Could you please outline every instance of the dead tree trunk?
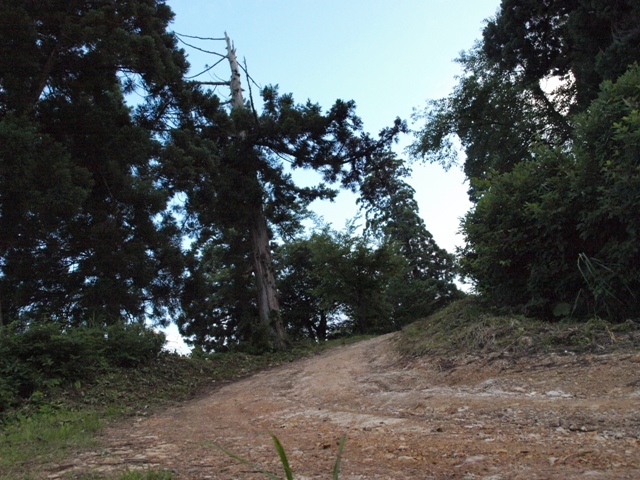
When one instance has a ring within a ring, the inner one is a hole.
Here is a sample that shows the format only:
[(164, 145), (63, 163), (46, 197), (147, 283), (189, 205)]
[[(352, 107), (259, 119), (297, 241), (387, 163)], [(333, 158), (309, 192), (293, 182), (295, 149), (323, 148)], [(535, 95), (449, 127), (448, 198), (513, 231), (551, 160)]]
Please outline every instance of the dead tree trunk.
[[(278, 298), (270, 244), (269, 232), (261, 201), (250, 202), (252, 211), (249, 215), (250, 223), (249, 227), (252, 250), (251, 259), (255, 276), (260, 324), (272, 335), (274, 346), (279, 349), (284, 349), (287, 343), (286, 336), (280, 315), (280, 310)], [(225, 32), (225, 38), (227, 45), (227, 55), (231, 69), (231, 79), (230, 83), (232, 99), (231, 104), (233, 109), (241, 109), (245, 108), (241, 84), (241, 75), (235, 51), (227, 34)], [(256, 171), (250, 182), (259, 182)], [(245, 132), (239, 132), (240, 141), (244, 140)]]

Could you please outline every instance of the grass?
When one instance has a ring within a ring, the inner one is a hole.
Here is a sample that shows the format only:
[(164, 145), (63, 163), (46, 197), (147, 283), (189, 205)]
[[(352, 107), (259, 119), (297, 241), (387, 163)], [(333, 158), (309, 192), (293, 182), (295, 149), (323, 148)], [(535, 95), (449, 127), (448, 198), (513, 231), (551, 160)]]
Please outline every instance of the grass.
[(0, 478), (7, 479), (20, 478), (19, 474), (28, 478), (29, 473), (35, 465), (34, 461), (41, 463), (55, 462), (63, 458), (70, 447), (77, 448), (83, 448), (93, 444), (94, 434), (102, 428), (103, 422), (98, 412), (89, 410), (75, 411), (67, 409), (54, 410), (49, 408), (45, 408), (38, 412), (13, 422), (2, 430), (0, 438), (1, 442), (0, 451)]
[(588, 321), (577, 321), (569, 319), (551, 322), (528, 318), (523, 315), (500, 314), (485, 305), (476, 297), (471, 296), (457, 301), (428, 318), (406, 326), (398, 337), (397, 346), (400, 352), (408, 356), (420, 356), (428, 354), (436, 354), (440, 355), (506, 353), (520, 355), (551, 352), (583, 352), (602, 353), (640, 348), (640, 325), (631, 321), (619, 324), (612, 324), (596, 317)]
[[(46, 396), (38, 393), (18, 409), (4, 413), (0, 420), (0, 480), (36, 479), (36, 473), (44, 465), (62, 460), (72, 452), (89, 447), (95, 442), (94, 437), (108, 422), (130, 415), (146, 415), (159, 408), (192, 398), (217, 386), (261, 370), (308, 356), (333, 347), (370, 338), (365, 336), (333, 340), (322, 344), (301, 343), (286, 351), (255, 355), (237, 352), (199, 355), (195, 358), (183, 357), (165, 352), (152, 362), (135, 368), (122, 368), (105, 371), (89, 383), (59, 390)], [(124, 472), (123, 477), (106, 477), (111, 480), (164, 480), (172, 478), (169, 471), (132, 472)], [(87, 476), (81, 480), (101, 479), (105, 477)]]

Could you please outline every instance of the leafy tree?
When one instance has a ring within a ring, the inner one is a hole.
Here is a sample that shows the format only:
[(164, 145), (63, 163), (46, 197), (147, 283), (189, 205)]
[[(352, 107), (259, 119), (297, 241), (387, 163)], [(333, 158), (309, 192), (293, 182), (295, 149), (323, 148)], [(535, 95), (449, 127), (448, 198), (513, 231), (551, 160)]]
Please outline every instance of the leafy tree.
[[(337, 238), (344, 242), (344, 247), (336, 252), (328, 251), (321, 251), (319, 257), (320, 271), (326, 277), (332, 274), (337, 281), (323, 284), (319, 290), (321, 295), (342, 305), (345, 313), (350, 320), (349, 324), (350, 330), (358, 334), (371, 333), (382, 333), (394, 330), (395, 326), (392, 321), (392, 307), (386, 295), (389, 286), (395, 276), (399, 273), (402, 263), (393, 250), (386, 245), (375, 247), (369, 246), (366, 237)], [(325, 268), (332, 263), (336, 266), (328, 270)], [(335, 253), (341, 255), (336, 258)]]
[[(458, 60), (464, 69), (458, 84), (447, 98), (431, 101), (424, 113), (415, 117), (425, 122), (410, 150), (413, 156), (441, 163), (447, 167), (458, 162), (458, 144), (465, 153), (464, 170), (471, 183), (469, 194), (472, 201), (477, 201), (488, 184), (488, 176), (510, 171), (520, 161), (531, 161), (537, 143), (543, 143), (552, 147), (571, 148), (572, 133), (571, 115), (585, 110), (598, 93), (601, 81), (617, 79), (632, 62), (640, 60), (637, 44), (640, 33), (639, 23), (640, 11), (635, 1), (611, 1), (564, 0), (560, 1), (504, 0), (496, 17), (488, 22), (483, 32), (483, 39), (468, 52), (463, 52)], [(548, 80), (553, 87), (542, 88)]]
[(510, 171), (516, 163), (532, 159), (532, 145), (542, 142), (552, 146), (566, 145), (570, 135), (570, 127), (567, 119), (560, 112), (563, 108), (561, 102), (557, 105), (546, 97), (544, 102), (539, 101), (539, 96), (530, 91), (528, 84), (519, 72), (506, 71), (488, 57), (480, 44), (469, 52), (463, 53), (457, 61), (463, 66), (464, 72), (453, 92), (447, 98), (430, 101), (424, 113), (414, 118), (425, 122), (424, 127), (416, 133), (416, 140), (409, 149), (413, 157), (439, 163), (447, 168), (459, 162), (458, 148), (464, 151), (464, 172), (471, 181), (469, 193), (470, 199), (476, 201), (489, 184), (489, 177), (497, 173)]
[[(3, 27), (0, 36), (0, 129), (5, 140), (0, 151), (0, 226), (3, 232), (0, 242), (0, 303), (4, 316), (14, 319), (21, 314), (46, 314), (55, 319), (67, 318), (78, 324), (93, 316), (109, 321), (124, 316), (140, 319), (148, 315), (160, 318), (174, 306), (175, 282), (181, 271), (180, 234), (172, 218), (164, 213), (170, 194), (160, 188), (157, 163), (161, 146), (155, 138), (178, 92), (187, 64), (172, 35), (166, 29), (174, 14), (161, 0), (134, 0), (99, 3), (80, 1), (4, 2), (0, 5)], [(146, 102), (133, 111), (124, 97), (135, 90), (146, 97)]]
[(572, 160), (560, 151), (541, 147), (534, 162), (523, 162), (516, 165), (512, 171), (498, 175), (491, 179), (490, 187), (466, 216), (463, 223), (466, 244), (462, 259), (463, 271), (476, 281), (478, 290), (497, 305), (524, 308), (529, 313), (547, 315), (558, 303), (573, 303), (580, 286), (580, 276), (576, 266), (581, 243), (576, 229), (582, 201), (571, 188)]
[[(519, 71), (532, 91), (540, 89), (540, 80), (553, 75), (569, 81), (565, 93), (576, 97), (572, 106), (582, 112), (598, 94), (600, 83), (604, 80), (614, 80), (626, 71), (627, 66), (640, 59), (637, 45), (640, 38), (640, 7), (635, 1), (625, 0), (608, 1), (574, 0), (551, 1), (519, 0), (503, 0), (498, 16), (488, 23), (483, 33), (483, 49), (489, 59), (499, 64), (502, 71)], [(544, 100), (541, 90), (536, 95)]]
[(339, 324), (341, 315), (347, 322), (342, 326), (359, 333), (390, 331), (418, 318), (428, 315), (460, 295), (453, 281), (455, 273), (454, 257), (438, 247), (419, 215), (413, 189), (402, 178), (410, 173), (403, 162), (389, 151), (377, 156), (365, 170), (365, 177), (360, 189), (361, 197), (359, 201), (367, 216), (367, 228), (365, 236), (357, 235), (353, 224), (344, 232), (336, 232), (326, 227), (305, 238), (286, 243), (278, 248), (283, 309), (283, 317), (292, 331), (299, 335), (305, 331), (311, 338), (324, 338), (328, 320)]
[(540, 146), (536, 153), (536, 162), (519, 163), (512, 172), (499, 175), (492, 179), (490, 188), (466, 217), (463, 226), (467, 241), (464, 268), (477, 281), (480, 291), (500, 305), (525, 306), (530, 313), (549, 315), (560, 305), (569, 305), (580, 313), (599, 313), (613, 319), (623, 319), (633, 314), (638, 304), (637, 291), (639, 284), (637, 235), (640, 204), (637, 197), (639, 184), (638, 147), (638, 107), (640, 70), (636, 65), (616, 82), (605, 83), (601, 94), (585, 113), (575, 119), (574, 149), (569, 152)]
[(281, 268), (280, 288), (283, 293), (283, 316), (293, 332), (306, 330), (319, 339), (325, 338), (328, 324), (333, 323), (333, 328), (360, 334), (393, 331), (392, 310), (386, 294), (392, 279), (401, 272), (403, 261), (388, 245), (372, 246), (366, 237), (355, 234), (355, 227), (352, 223), (346, 230), (339, 232), (326, 227), (313, 233), (306, 239), (298, 240), (282, 246), (280, 250)]
[[(637, 197), (633, 195), (637, 157), (634, 115), (637, 92), (633, 91), (634, 69), (620, 77), (638, 57), (638, 3), (624, 0), (614, 2), (573, 0), (550, 2), (504, 0), (498, 13), (485, 27), (482, 41), (459, 59), (465, 70), (451, 96), (431, 103), (423, 117), (426, 121), (411, 149), (414, 156), (449, 164), (456, 160), (458, 139), (466, 157), (464, 168), (471, 185), (470, 196), (475, 205), (462, 223), (467, 245), (462, 257), (463, 268), (477, 283), (477, 288), (499, 305), (520, 308), (539, 315), (594, 312), (617, 320), (634, 311), (637, 274), (637, 250), (628, 243), (636, 230)], [(553, 91), (542, 87), (548, 79), (558, 84)]]
[(277, 246), (275, 253), (276, 264), (278, 273), (278, 286), (283, 320), (290, 336), (294, 338), (308, 338), (320, 341), (326, 340), (329, 332), (329, 325), (338, 319), (338, 305), (322, 298), (318, 293), (323, 281), (330, 280), (321, 278), (315, 264), (314, 257), (314, 251), (320, 238), (317, 234), (308, 238), (297, 238)]

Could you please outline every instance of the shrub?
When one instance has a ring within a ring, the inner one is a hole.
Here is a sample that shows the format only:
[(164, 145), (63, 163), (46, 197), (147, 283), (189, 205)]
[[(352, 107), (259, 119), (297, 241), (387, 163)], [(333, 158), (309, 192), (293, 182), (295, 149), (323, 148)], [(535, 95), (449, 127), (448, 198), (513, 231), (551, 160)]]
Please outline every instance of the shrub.
[(106, 341), (105, 358), (111, 365), (125, 367), (133, 367), (146, 362), (157, 356), (161, 351), (166, 341), (166, 337), (163, 333), (155, 331), (141, 324), (118, 324), (108, 327)]
[(165, 342), (165, 336), (139, 324), (127, 324), (121, 323), (104, 328), (86, 326), (70, 328), (56, 322), (35, 322), (24, 328), (15, 323), (0, 329), (0, 412), (22, 400), (26, 399), (39, 392), (38, 397), (55, 387), (89, 380), (99, 372), (114, 367), (132, 367), (148, 361), (160, 353)]

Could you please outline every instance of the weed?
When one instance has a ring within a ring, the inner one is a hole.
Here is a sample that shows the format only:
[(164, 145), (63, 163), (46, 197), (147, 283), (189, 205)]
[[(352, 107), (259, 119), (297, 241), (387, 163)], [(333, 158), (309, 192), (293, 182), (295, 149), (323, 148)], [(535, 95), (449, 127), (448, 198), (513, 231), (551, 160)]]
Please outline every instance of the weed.
[(603, 262), (595, 258), (590, 258), (582, 252), (579, 256), (577, 265), (579, 271), (587, 285), (589, 290), (593, 297), (593, 306), (595, 315), (604, 312), (609, 319), (619, 319), (630, 313), (634, 310), (633, 306), (637, 304), (637, 297), (625, 280), (625, 277), (617, 271), (619, 267), (614, 267)]
[[(264, 475), (273, 480), (284, 480), (276, 475), (263, 469), (263, 468), (256, 464), (227, 450), (216, 444), (210, 444), (232, 458), (242, 463), (251, 467), (259, 473)], [(285, 450), (277, 436), (273, 433), (269, 433), (274, 443), (275, 448), (277, 452), (284, 471), (286, 480), (293, 480), (293, 472), (290, 466)], [(341, 461), (346, 439), (346, 435), (342, 434), (339, 444), (335, 462), (332, 471), (332, 480), (338, 480), (341, 466)]]

